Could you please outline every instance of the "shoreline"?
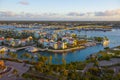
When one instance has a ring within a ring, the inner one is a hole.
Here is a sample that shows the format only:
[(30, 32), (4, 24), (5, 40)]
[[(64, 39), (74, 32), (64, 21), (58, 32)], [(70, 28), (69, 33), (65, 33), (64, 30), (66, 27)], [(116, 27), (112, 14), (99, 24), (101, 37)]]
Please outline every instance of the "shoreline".
[[(77, 47), (71, 48), (60, 50), (48, 49), (44, 49), (35, 47), (36, 48), (39, 50), (35, 51), (36, 52), (40, 52), (38, 51), (45, 52), (51, 52), (56, 53), (69, 52), (76, 50), (78, 50), (86, 48), (85, 46), (81, 46)], [(9, 50), (11, 51), (12, 50), (18, 51), (22, 49), (24, 49), (28, 47), (33, 47), (35, 46), (29, 46), (17, 48), (10, 48), (5, 46), (1, 46), (1, 47), (5, 47)], [(33, 52), (33, 53), (34, 53), (34, 52)]]
[(76, 50), (78, 50), (86, 48), (85, 46), (79, 46), (81, 47), (76, 47), (67, 49), (61, 50), (56, 50), (48, 49), (44, 49), (38, 48), (38, 51), (42, 51), (43, 53), (43, 51), (56, 53), (68, 52)]
[[(89, 59), (91, 55), (97, 55), (99, 52), (91, 54), (86, 58), (86, 61), (88, 57)], [(109, 50), (113, 50), (112, 49), (120, 47), (120, 45), (118, 46), (117, 46), (109, 48)], [(100, 50), (104, 52), (108, 50), (103, 49), (105, 50)]]

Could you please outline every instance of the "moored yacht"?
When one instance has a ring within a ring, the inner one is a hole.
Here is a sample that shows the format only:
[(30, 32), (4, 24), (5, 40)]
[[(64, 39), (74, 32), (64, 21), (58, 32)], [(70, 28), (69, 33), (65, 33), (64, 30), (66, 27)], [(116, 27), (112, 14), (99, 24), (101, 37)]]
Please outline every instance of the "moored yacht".
[(29, 47), (25, 49), (26, 51), (31, 52), (33, 53), (38, 51), (38, 49), (34, 47)]

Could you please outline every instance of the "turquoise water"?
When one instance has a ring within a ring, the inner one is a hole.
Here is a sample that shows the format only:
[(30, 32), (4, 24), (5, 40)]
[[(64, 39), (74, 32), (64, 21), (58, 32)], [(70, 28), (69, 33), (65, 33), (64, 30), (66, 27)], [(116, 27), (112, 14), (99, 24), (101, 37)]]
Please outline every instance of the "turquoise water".
[[(34, 55), (39, 54), (43, 56), (49, 56), (47, 57), (52, 56), (52, 60), (53, 58), (52, 62), (55, 64), (61, 64), (62, 62), (62, 58), (64, 58), (65, 59), (67, 63), (78, 61), (84, 61), (87, 57), (88, 56), (91, 54), (98, 52), (101, 50), (104, 50), (104, 47), (103, 46), (99, 44), (100, 45), (92, 46), (94, 47), (89, 47), (85, 49), (79, 50), (73, 52), (63, 53), (55, 53), (43, 52), (39, 52), (35, 54), (31, 54)], [(110, 40), (109, 48), (110, 47), (111, 48), (117, 46), (119, 46), (120, 44), (120, 29), (114, 29), (111, 31), (106, 32), (100, 31), (88, 31), (84, 32), (86, 31), (81, 31), (80, 34), (83, 34), (89, 36), (107, 36)], [(23, 51), (18, 52), (19, 56), (20, 55), (25, 52)]]

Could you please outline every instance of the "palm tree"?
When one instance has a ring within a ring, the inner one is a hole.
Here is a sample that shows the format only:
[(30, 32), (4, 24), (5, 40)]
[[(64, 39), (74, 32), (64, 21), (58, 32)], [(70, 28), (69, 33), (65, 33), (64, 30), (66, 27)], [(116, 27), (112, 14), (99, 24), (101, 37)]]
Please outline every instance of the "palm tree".
[(0, 75), (0, 78), (2, 78), (2, 75)]
[(52, 56), (50, 56), (49, 59), (49, 63), (51, 66), (52, 62)]
[(65, 67), (66, 65), (66, 61), (63, 57), (62, 62)]
[(2, 54), (2, 59), (4, 56), (5, 51), (3, 49), (2, 51), (1, 49), (0, 54)]
[(18, 73), (18, 70), (16, 69), (15, 69), (11, 72), (15, 75), (19, 74)]
[(29, 53), (26, 53), (22, 54), (24, 58), (28, 58), (27, 59), (31, 58), (31, 55)]
[(64, 76), (68, 76), (68, 71), (66, 70), (64, 70), (63, 73)]
[(45, 64), (42, 62), (37, 62), (37, 63), (34, 67), (35, 69), (41, 72), (43, 72), (43, 68), (41, 67)]
[(9, 51), (8, 56), (10, 56), (12, 58), (17, 58), (18, 56), (16, 53), (10, 52)]
[(59, 72), (60, 68), (59, 66), (56, 66), (55, 69), (56, 72)]

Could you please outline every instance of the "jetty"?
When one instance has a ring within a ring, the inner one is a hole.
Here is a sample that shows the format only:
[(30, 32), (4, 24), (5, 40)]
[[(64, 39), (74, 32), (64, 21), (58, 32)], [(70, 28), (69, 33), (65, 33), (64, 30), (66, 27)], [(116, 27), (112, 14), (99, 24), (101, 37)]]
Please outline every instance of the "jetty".
[(32, 46), (27, 46), (16, 48), (12, 48), (4, 46), (0, 46), (2, 47), (6, 47), (8, 50), (9, 51), (13, 51), (11, 50), (17, 51), (28, 48), (29, 47), (34, 47)]
[(44, 49), (38, 48), (37, 47), (38, 51), (43, 51), (41, 52), (45, 51), (48, 52), (59, 53), (68, 52), (76, 50), (83, 49), (86, 47), (84, 46), (79, 46), (81, 47), (77, 47), (66, 49), (58, 50), (48, 49)]

